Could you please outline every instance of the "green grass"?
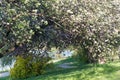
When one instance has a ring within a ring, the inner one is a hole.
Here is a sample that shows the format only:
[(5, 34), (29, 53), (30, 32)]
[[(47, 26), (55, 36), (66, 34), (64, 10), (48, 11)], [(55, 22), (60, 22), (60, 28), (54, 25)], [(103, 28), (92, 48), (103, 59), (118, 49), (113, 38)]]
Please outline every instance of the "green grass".
[(0, 78), (0, 80), (9, 80), (9, 77), (2, 77), (4, 78)]
[[(56, 69), (56, 68), (51, 70), (51, 71), (48, 72), (43, 75), (35, 77), (27, 78), (29, 79), (23, 79), (26, 80), (120, 80), (120, 62), (110, 62), (112, 63), (107, 63), (102, 65), (96, 64), (97, 65), (89, 64), (85, 64), (77, 65), (77, 68), (68, 69), (64, 69), (60, 68)], [(72, 62), (72, 59), (68, 59), (60, 61), (57, 63), (55, 63), (56, 67), (58, 64), (61, 64), (65, 62)], [(0, 77), (0, 80), (9, 80), (10, 80), (7, 76), (6, 78), (2, 78), (2, 79)]]

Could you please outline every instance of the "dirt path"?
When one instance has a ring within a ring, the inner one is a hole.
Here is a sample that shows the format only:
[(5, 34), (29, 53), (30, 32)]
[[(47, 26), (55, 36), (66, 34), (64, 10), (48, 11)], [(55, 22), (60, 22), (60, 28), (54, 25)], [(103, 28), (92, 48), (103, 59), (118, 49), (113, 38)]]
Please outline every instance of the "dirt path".
[(57, 66), (61, 68), (67, 68), (65, 69), (70, 68), (76, 68), (78, 66), (72, 66), (70, 65), (74, 63), (64, 63)]
[(2, 72), (4, 73), (0, 73), (0, 78), (3, 77), (9, 76), (11, 74), (8, 72)]

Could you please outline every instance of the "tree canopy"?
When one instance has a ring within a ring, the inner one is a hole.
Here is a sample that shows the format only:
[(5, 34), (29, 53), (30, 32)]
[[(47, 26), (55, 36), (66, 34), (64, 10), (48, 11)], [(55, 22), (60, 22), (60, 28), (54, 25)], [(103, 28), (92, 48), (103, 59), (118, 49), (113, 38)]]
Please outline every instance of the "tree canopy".
[(84, 49), (86, 55), (90, 63), (91, 62), (96, 62), (99, 57), (107, 55), (104, 53), (118, 46), (119, 39), (118, 32), (120, 28), (120, 18), (119, 14), (120, 10), (120, 6), (113, 0), (106, 1), (106, 0), (99, 1), (93, 0), (45, 0), (2, 0), (0, 3), (0, 53), (3, 54), (8, 54), (12, 52), (17, 54), (25, 53), (34, 48), (36, 48), (48, 50), (52, 47), (57, 47), (61, 49), (68, 48), (66, 47), (72, 46), (78, 49), (81, 47)]

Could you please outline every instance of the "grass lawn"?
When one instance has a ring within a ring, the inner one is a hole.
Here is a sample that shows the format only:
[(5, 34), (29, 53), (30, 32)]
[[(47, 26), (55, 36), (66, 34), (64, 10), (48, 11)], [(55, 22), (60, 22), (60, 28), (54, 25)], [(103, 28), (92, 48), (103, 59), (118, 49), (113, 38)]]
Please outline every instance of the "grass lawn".
[[(84, 64), (80, 64), (76, 66), (78, 67), (70, 69), (55, 68), (51, 70), (48, 72), (47, 72), (43, 75), (35, 77), (27, 78), (29, 79), (23, 79), (26, 80), (120, 80), (120, 62), (110, 62), (112, 63), (107, 63), (102, 65)], [(66, 59), (68, 60), (64, 60), (57, 62), (59, 63), (55, 63), (56, 67), (59, 64), (61, 64), (65, 62), (72, 62), (72, 60), (70, 59)], [(8, 78), (10, 77), (6, 77), (4, 78), (0, 78), (0, 80), (12, 80)], [(73, 61), (74, 63), (74, 60)]]

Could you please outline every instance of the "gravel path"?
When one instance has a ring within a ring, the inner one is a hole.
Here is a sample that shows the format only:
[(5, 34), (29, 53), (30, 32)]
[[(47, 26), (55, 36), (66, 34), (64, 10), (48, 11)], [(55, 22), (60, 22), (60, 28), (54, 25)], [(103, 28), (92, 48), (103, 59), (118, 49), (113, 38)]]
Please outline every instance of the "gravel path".
[(0, 78), (3, 77), (9, 76), (11, 74), (8, 72), (2, 72), (4, 73), (0, 73)]
[(67, 69), (68, 68), (76, 68), (78, 66), (72, 66), (70, 65), (74, 63), (62, 63), (64, 64), (60, 64), (58, 67)]

